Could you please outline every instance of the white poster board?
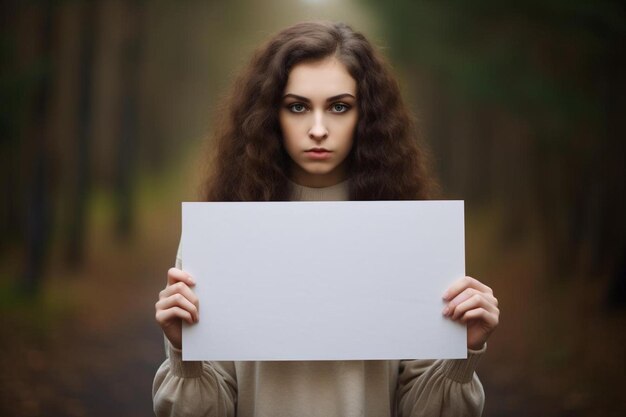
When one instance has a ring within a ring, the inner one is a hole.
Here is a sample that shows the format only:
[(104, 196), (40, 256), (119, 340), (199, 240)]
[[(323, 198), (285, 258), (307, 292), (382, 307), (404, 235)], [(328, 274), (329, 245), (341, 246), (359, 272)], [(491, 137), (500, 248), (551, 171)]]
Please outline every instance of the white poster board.
[(464, 275), (464, 201), (380, 201), (364, 202), (342, 201), (338, 202), (221, 202), (183, 203), (182, 261), (184, 270), (190, 273), (197, 282), (194, 290), (200, 300), (199, 323), (183, 326), (183, 360), (367, 360), (427, 358), (466, 358), (466, 327), (443, 316), (442, 294), (451, 283)]

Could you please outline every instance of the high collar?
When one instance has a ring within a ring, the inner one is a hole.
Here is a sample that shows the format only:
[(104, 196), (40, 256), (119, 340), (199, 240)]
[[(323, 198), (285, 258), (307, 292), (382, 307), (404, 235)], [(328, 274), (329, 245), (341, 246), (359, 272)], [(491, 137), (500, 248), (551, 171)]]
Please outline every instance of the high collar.
[(293, 201), (343, 201), (349, 199), (349, 179), (332, 186), (317, 188), (303, 186), (290, 181), (290, 199)]

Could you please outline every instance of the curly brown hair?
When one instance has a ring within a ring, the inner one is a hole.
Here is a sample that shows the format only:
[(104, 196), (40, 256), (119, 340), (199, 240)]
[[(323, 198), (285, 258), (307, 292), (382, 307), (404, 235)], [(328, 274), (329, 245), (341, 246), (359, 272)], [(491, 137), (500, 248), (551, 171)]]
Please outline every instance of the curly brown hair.
[(365, 37), (344, 23), (326, 22), (304, 22), (284, 29), (257, 50), (249, 64), (236, 81), (216, 131), (213, 152), (213, 161), (203, 193), (206, 201), (280, 201), (289, 199), (289, 158), (283, 146), (278, 114), (281, 99), (291, 69), (300, 62), (320, 60), (334, 55), (343, 64), (357, 83), (357, 103), (359, 117), (355, 131), (354, 143), (348, 158), (349, 180), (349, 195), (351, 200), (394, 200), (431, 198), (437, 186), (427, 167), (424, 149), (419, 143), (414, 123), (401, 96), (399, 86), (384, 60)]

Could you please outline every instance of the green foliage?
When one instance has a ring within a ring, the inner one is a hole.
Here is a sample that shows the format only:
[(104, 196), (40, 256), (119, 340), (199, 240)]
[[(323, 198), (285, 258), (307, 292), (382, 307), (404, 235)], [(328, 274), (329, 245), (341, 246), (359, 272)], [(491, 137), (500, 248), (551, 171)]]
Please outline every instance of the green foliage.
[[(523, 116), (543, 130), (566, 135), (573, 129), (572, 120), (597, 124), (602, 122), (601, 90), (598, 84), (613, 55), (617, 53), (619, 40), (624, 38), (626, 27), (623, 10), (617, 1), (590, 2), (582, 1), (529, 1), (521, 3), (484, 0), (470, 2), (458, 1), (420, 1), (402, 0), (391, 2), (369, 2), (379, 13), (391, 45), (392, 58), (401, 65), (426, 71), (437, 79), (453, 95), (469, 102), (496, 105)], [(539, 140), (560, 136), (552, 134), (538, 135)]]

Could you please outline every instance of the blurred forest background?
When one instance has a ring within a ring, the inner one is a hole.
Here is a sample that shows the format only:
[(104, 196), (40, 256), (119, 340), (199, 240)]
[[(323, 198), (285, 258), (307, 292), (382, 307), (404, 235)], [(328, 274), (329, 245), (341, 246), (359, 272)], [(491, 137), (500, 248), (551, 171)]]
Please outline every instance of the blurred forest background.
[(151, 384), (154, 373), (164, 357), (162, 336), (154, 320), (154, 303), (174, 259), (180, 231), (180, 201), (196, 200), (212, 114), (236, 73), (260, 41), (289, 24), (308, 19), (343, 20), (364, 33), (387, 54), (400, 79), (405, 97), (415, 110), (447, 198), (466, 199), (467, 272), (493, 287), (501, 303), (501, 323), (478, 370), (488, 396), (484, 416), (626, 416), (626, 400), (623, 394), (626, 371), (626, 209), (625, 205), (626, 9), (619, 1), (410, 1), (336, 0), (126, 1), (16, 0), (0, 2), (0, 416), (151, 416)]

